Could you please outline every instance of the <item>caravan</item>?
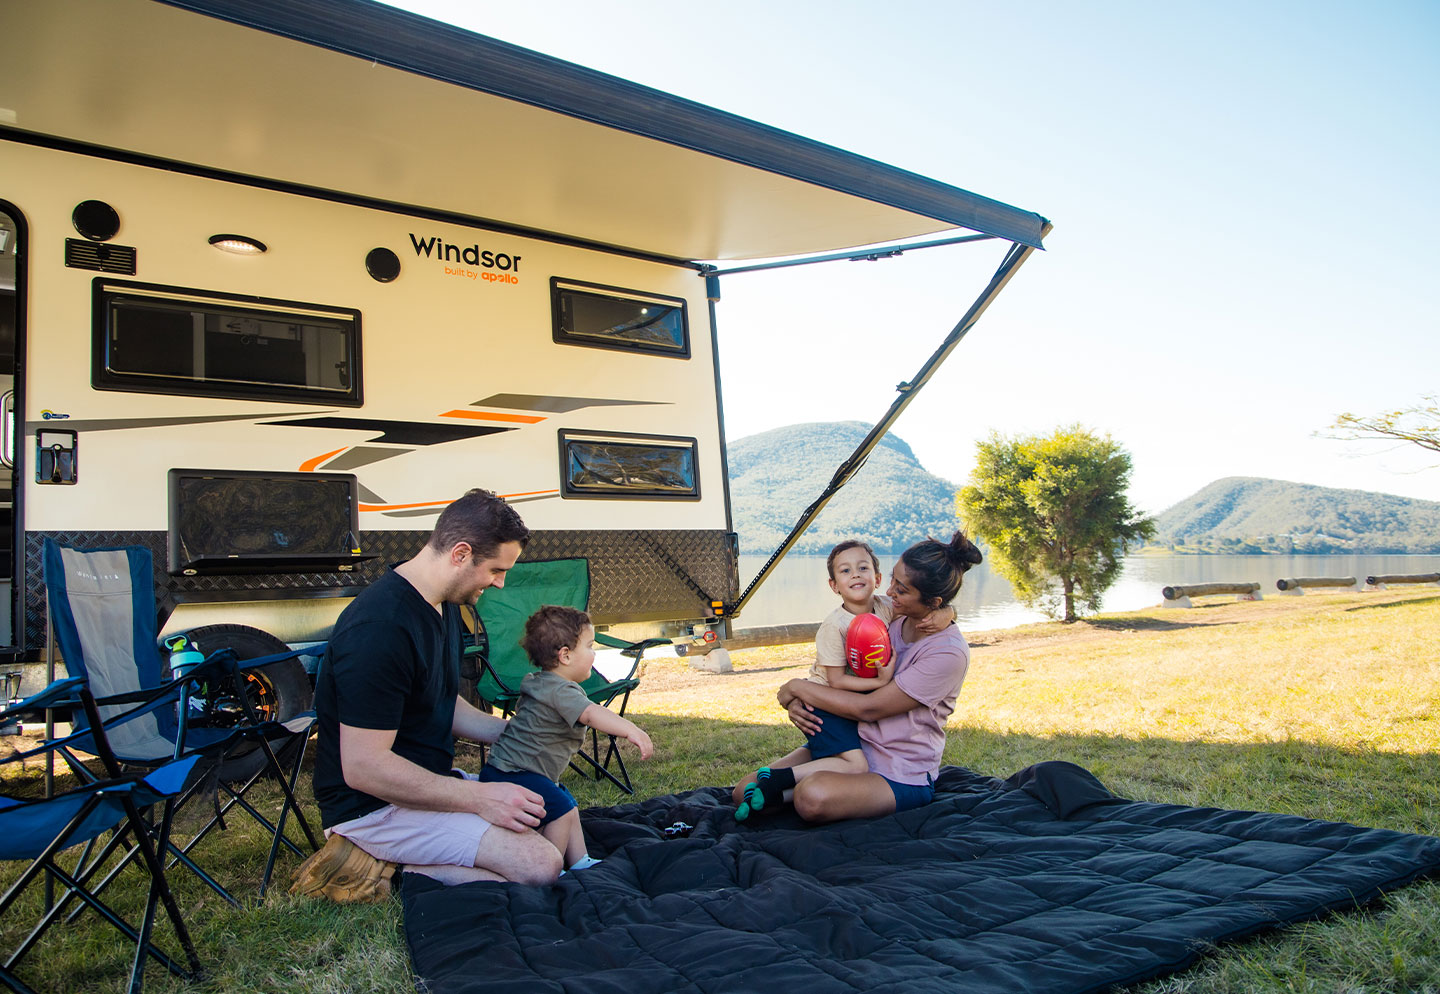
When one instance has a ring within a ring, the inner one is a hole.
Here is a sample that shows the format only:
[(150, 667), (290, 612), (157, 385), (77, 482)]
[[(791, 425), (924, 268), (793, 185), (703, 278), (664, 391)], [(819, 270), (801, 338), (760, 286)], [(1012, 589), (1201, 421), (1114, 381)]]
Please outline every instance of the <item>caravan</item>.
[(934, 359), (939, 362), (1049, 230), (1043, 217), (638, 85), (369, 2), (3, 0), (0, 20), (0, 323), (6, 390), (3, 438), (10, 594), (0, 609), (0, 636), (14, 660), (36, 660), (47, 643), (40, 551), (46, 538), (84, 549), (136, 543), (152, 549), (164, 631), (202, 627), (264, 647), (321, 639), (348, 598), (388, 564), (413, 555), (447, 501), (478, 484), (515, 502), (535, 534), (526, 557), (588, 559), (595, 621), (624, 635), (720, 633), (741, 597), (730, 518), (715, 306), (725, 269), (747, 260), (807, 257), (952, 233), (1009, 247), (999, 271)]

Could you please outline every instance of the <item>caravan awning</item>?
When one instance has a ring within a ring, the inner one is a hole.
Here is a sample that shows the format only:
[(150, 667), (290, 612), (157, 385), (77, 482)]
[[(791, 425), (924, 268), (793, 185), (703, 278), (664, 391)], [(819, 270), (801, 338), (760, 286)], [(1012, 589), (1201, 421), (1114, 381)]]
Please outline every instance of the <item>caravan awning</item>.
[(120, 154), (296, 188), (679, 260), (732, 260), (816, 253), (964, 228), (1038, 248), (1045, 222), (1041, 216), (752, 121), (419, 16), (360, 0), (49, 0), (0, 6), (6, 57), (0, 64), (0, 133), (35, 141), (84, 144)]

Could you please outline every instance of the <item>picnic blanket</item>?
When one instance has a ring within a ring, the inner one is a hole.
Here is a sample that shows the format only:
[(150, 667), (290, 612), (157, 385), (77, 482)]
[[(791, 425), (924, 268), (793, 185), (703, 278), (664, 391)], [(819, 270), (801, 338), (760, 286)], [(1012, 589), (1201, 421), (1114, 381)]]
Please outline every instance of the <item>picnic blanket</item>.
[(448, 888), (408, 873), (402, 888), (405, 929), (420, 990), (432, 992), (647, 994), (771, 991), (817, 994), (967, 992), (1080, 994), (1180, 970), (1209, 943), (1363, 904), (1424, 874), (1440, 872), (1440, 839), (1280, 815), (1129, 801), (1115, 797), (1087, 770), (1052, 761), (1027, 768), (1004, 782), (956, 767), (943, 769), (933, 804), (881, 818), (807, 827), (790, 812), (735, 823), (727, 789), (708, 788), (582, 813), (592, 852), (604, 862), (545, 887), (479, 883)]

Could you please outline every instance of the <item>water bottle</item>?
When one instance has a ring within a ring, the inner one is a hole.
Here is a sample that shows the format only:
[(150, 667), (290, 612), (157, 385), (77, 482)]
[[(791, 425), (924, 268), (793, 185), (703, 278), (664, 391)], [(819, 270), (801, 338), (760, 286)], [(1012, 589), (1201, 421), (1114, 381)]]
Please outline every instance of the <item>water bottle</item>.
[(167, 640), (165, 644), (170, 653), (169, 660), (172, 678), (178, 679), (186, 675), (204, 660), (205, 656), (190, 641), (186, 635), (177, 635)]
[[(176, 635), (165, 640), (165, 645), (169, 652), (169, 663), (173, 679), (180, 679), (205, 660), (205, 655), (184, 635)], [(191, 720), (202, 717), (205, 710), (205, 701), (200, 686), (190, 684), (185, 688), (188, 692), (188, 703), (187, 714)]]

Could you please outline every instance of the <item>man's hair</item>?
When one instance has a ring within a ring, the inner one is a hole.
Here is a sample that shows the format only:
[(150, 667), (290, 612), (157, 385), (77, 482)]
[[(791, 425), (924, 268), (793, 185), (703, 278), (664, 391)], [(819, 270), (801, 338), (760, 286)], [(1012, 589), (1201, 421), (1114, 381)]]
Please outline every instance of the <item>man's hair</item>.
[(460, 542), (468, 543), (476, 559), (492, 558), (505, 542), (518, 542), (523, 550), (531, 534), (516, 511), (502, 499), (489, 491), (477, 488), (471, 490), (447, 506), (440, 516), (427, 544), (433, 550), (444, 553)]
[(583, 629), (592, 623), (587, 613), (567, 606), (547, 605), (540, 608), (527, 620), (521, 644), (534, 665), (543, 670), (553, 670), (559, 663), (559, 652), (563, 647), (577, 648)]
[(880, 563), (877, 555), (869, 543), (860, 540), (852, 539), (842, 541), (833, 547), (827, 558), (827, 571), (830, 579), (834, 581), (834, 562), (841, 553), (856, 548), (864, 549), (869, 555), (876, 573), (880, 572)]

